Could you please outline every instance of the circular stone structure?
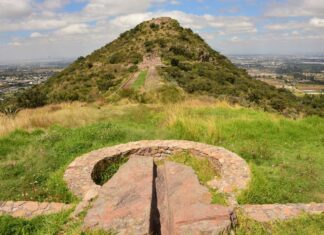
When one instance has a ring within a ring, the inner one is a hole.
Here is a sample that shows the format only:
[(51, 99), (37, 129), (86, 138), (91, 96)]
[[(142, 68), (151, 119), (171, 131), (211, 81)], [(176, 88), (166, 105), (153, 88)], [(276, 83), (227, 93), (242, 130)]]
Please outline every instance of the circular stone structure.
[(220, 176), (215, 178), (208, 183), (210, 187), (217, 189), (219, 192), (224, 193), (227, 197), (229, 206), (233, 206), (237, 204), (235, 194), (247, 187), (251, 175), (248, 164), (244, 160), (234, 153), (223, 148), (196, 142), (179, 140), (146, 140), (142, 141), (132, 142), (126, 144), (122, 144), (93, 151), (77, 158), (70, 164), (65, 172), (64, 177), (70, 190), (84, 201), (89, 201), (97, 196), (102, 186), (96, 184), (95, 180), (99, 173), (103, 171), (109, 164), (113, 163), (116, 159), (135, 155), (150, 156), (159, 160), (180, 152), (186, 151), (193, 155), (200, 157), (204, 157), (208, 159), (218, 171)]

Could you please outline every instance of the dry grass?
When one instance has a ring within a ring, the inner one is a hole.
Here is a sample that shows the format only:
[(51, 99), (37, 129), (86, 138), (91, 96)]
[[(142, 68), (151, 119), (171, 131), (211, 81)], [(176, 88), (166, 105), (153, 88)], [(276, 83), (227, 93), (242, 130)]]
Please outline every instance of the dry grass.
[(20, 111), (15, 117), (0, 115), (0, 136), (3, 136), (17, 129), (31, 130), (37, 128), (47, 128), (52, 125), (57, 124), (61, 125), (65, 127), (75, 127), (102, 120), (108, 115), (109, 111), (109, 106), (102, 106), (94, 104), (72, 103), (62, 103), (64, 104), (51, 105), (40, 108), (34, 109), (28, 109)]
[[(26, 109), (21, 111), (14, 117), (10, 116), (0, 115), (0, 136), (3, 136), (17, 129), (23, 129), (29, 131), (38, 128), (43, 128), (45, 129), (55, 124), (56, 124), (66, 127), (76, 127), (104, 120), (119, 113), (122, 113), (131, 106), (135, 106), (138, 104), (131, 104), (133, 103), (123, 101), (116, 105), (103, 105), (99, 103), (86, 104), (80, 102), (56, 104), (34, 109)], [(235, 108), (239, 106), (232, 106), (225, 101), (218, 101), (214, 99), (206, 97), (202, 97), (198, 98), (192, 99), (189, 98), (182, 102), (177, 104), (166, 105), (165, 110), (169, 110), (171, 115), (170, 118), (175, 117), (185, 109), (183, 108), (204, 107), (212, 107)], [(161, 105), (148, 105), (151, 106), (163, 106)]]

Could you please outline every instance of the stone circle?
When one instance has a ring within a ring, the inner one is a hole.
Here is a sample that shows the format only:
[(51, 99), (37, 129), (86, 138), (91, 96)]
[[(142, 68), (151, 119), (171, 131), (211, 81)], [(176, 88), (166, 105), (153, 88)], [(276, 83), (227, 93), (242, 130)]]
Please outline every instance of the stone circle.
[(248, 164), (241, 158), (237, 155), (223, 148), (196, 142), (180, 140), (145, 140), (143, 141), (131, 142), (97, 150), (91, 152), (83, 155), (75, 159), (67, 168), (64, 175), (64, 178), (70, 190), (84, 201), (89, 201), (97, 196), (101, 186), (96, 184), (94, 180), (97, 174), (108, 166), (112, 162), (116, 159), (122, 157), (126, 157), (135, 154), (143, 156), (151, 156), (158, 159), (162, 159), (179, 152), (186, 151), (196, 156), (208, 158), (213, 165), (220, 173), (220, 177), (214, 179), (208, 183), (210, 186), (227, 195), (229, 204), (233, 206), (237, 204), (235, 197), (236, 194), (247, 187), (251, 175)]

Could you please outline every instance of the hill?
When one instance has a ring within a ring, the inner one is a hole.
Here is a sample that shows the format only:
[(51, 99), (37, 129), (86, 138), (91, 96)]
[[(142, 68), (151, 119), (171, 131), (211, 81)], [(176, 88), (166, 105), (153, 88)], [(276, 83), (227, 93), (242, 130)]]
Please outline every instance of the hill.
[(53, 103), (68, 101), (75, 101), (116, 100), (126, 97), (141, 102), (151, 103), (156, 101), (171, 102), (181, 100), (185, 94), (206, 95), (226, 99), (233, 103), (238, 103), (245, 106), (255, 106), (260, 107), (267, 111), (276, 111), (287, 114), (303, 113), (324, 115), (324, 96), (298, 98), (289, 91), (282, 89), (277, 89), (262, 82), (254, 80), (243, 70), (238, 68), (227, 58), (214, 50), (198, 35), (190, 29), (185, 29), (175, 20), (163, 17), (144, 22), (132, 29), (122, 34), (115, 40), (85, 57), (80, 57), (63, 71), (52, 77), (45, 83), (19, 93), (9, 102), (15, 107), (22, 108), (31, 108)]

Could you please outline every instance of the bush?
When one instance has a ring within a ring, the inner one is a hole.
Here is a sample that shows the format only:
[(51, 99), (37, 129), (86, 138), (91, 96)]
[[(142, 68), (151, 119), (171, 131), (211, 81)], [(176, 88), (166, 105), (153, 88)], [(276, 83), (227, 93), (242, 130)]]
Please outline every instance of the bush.
[(132, 64), (137, 64), (143, 61), (143, 55), (139, 53), (135, 52), (134, 52), (129, 55), (129, 59)]
[(128, 68), (128, 71), (131, 73), (138, 71), (138, 66), (136, 65), (132, 65), (132, 66)]
[(109, 73), (106, 74), (98, 80), (96, 82), (99, 90), (102, 91), (107, 91), (109, 88), (114, 86), (115, 84), (113, 80), (116, 77), (113, 74)]
[(190, 52), (187, 48), (180, 46), (171, 46), (170, 49), (170, 51), (174, 53), (174, 55), (181, 55), (185, 57), (190, 59), (193, 58), (193, 53)]
[(109, 63), (113, 64), (117, 64), (125, 61), (126, 56), (121, 52), (118, 52), (114, 54), (109, 58)]
[(174, 58), (172, 58), (171, 61), (171, 65), (174, 66), (178, 66), (179, 64), (179, 60)]
[(181, 101), (184, 97), (180, 89), (174, 85), (165, 85), (158, 89), (159, 99), (161, 102), (166, 103), (173, 103)]
[(46, 104), (47, 98), (47, 97), (43, 88), (44, 87), (36, 86), (35, 87), (28, 89), (20, 93), (18, 93), (17, 98), (17, 102), (19, 107), (26, 108), (34, 108), (42, 106)]
[(151, 22), (150, 27), (153, 31), (158, 31), (160, 27), (159, 26), (158, 24), (152, 23)]

